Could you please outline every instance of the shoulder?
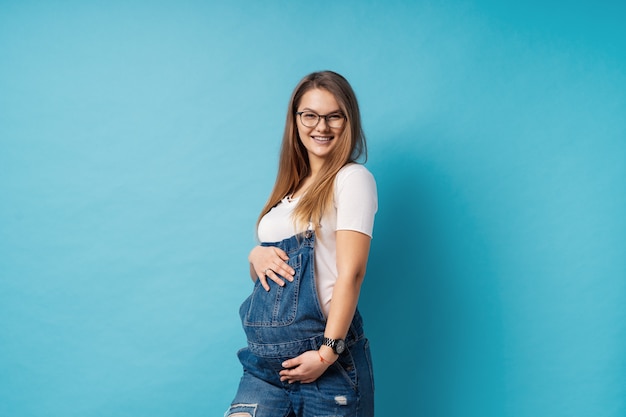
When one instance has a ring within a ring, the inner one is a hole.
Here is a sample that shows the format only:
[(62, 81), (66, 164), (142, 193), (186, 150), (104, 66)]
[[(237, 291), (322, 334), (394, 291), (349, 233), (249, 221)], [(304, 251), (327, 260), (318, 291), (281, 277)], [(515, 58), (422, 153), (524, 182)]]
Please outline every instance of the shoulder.
[(377, 192), (375, 179), (371, 172), (363, 165), (355, 163), (351, 163), (341, 168), (337, 174), (335, 184), (335, 189), (336, 197), (346, 193), (351, 196), (363, 194), (376, 196)]
[(346, 181), (364, 181), (375, 182), (374, 177), (370, 171), (363, 165), (356, 163), (350, 163), (341, 168), (338, 172), (336, 178), (336, 182), (340, 184)]
[(374, 218), (378, 208), (377, 191), (374, 177), (367, 168), (359, 164), (349, 164), (341, 169), (336, 176), (334, 201), (337, 219), (335, 230), (350, 230), (360, 232), (372, 237)]

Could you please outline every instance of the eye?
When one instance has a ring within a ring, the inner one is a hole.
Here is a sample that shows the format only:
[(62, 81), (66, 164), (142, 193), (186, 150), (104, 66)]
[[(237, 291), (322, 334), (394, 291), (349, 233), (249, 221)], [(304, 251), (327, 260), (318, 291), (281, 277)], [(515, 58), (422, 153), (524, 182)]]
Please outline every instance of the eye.
[(300, 116), (305, 120), (309, 121), (313, 121), (317, 120), (318, 116), (317, 114), (310, 112), (305, 112)]
[(343, 119), (344, 117), (343, 115), (339, 113), (335, 113), (328, 116), (328, 120), (331, 121), (337, 121)]

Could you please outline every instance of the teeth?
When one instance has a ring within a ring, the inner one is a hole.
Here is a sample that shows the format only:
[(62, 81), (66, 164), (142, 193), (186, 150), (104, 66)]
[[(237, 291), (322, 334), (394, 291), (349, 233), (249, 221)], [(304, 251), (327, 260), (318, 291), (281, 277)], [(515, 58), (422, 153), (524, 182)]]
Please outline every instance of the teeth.
[(329, 141), (333, 138), (331, 137), (323, 137), (315, 136), (312, 138), (318, 141)]

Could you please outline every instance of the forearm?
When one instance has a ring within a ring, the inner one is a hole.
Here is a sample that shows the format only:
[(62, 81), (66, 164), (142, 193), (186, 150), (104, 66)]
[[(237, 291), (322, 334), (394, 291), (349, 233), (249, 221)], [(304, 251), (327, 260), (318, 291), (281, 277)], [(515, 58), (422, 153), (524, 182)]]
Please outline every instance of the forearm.
[(330, 308), (325, 331), (325, 336), (334, 339), (344, 339), (347, 334), (355, 312), (357, 307), (361, 284), (361, 280), (352, 277), (350, 278), (338, 279), (333, 290), (333, 296), (330, 304)]
[[(345, 339), (351, 324), (357, 307), (362, 279), (355, 277), (340, 277), (337, 281), (334, 288), (328, 317), (325, 329), (324, 336), (331, 339)], [(337, 356), (332, 349), (326, 346), (322, 346), (319, 351), (325, 359), (329, 361), (334, 361)]]

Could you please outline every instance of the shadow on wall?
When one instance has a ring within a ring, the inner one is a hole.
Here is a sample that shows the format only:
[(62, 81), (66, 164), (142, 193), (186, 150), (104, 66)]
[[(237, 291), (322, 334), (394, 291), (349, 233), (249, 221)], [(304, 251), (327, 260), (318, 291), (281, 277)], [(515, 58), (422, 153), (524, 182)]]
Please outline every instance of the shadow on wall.
[[(366, 321), (366, 330), (371, 341), (376, 381), (376, 407), (378, 412), (387, 415), (406, 412), (406, 404), (410, 402), (413, 415), (452, 415), (458, 407), (458, 393), (476, 382), (474, 370), (480, 368), (482, 357), (486, 352), (477, 355), (466, 342), (476, 338), (473, 332), (482, 325), (472, 315), (484, 294), (466, 297), (464, 262), (453, 258), (454, 252), (464, 249), (451, 247), (451, 241), (458, 241), (456, 234), (466, 226), (468, 214), (457, 223), (450, 225), (450, 219), (465, 210), (465, 204), (455, 201), (453, 187), (446, 187), (447, 179), (433, 163), (422, 159), (409, 150), (396, 148), (383, 161), (384, 166), (368, 165), (376, 177), (379, 191), (379, 206), (366, 279), (360, 299), (360, 308)], [(474, 244), (472, 236), (464, 236), (465, 244)], [(496, 374), (489, 378), (501, 379), (497, 369)]]

